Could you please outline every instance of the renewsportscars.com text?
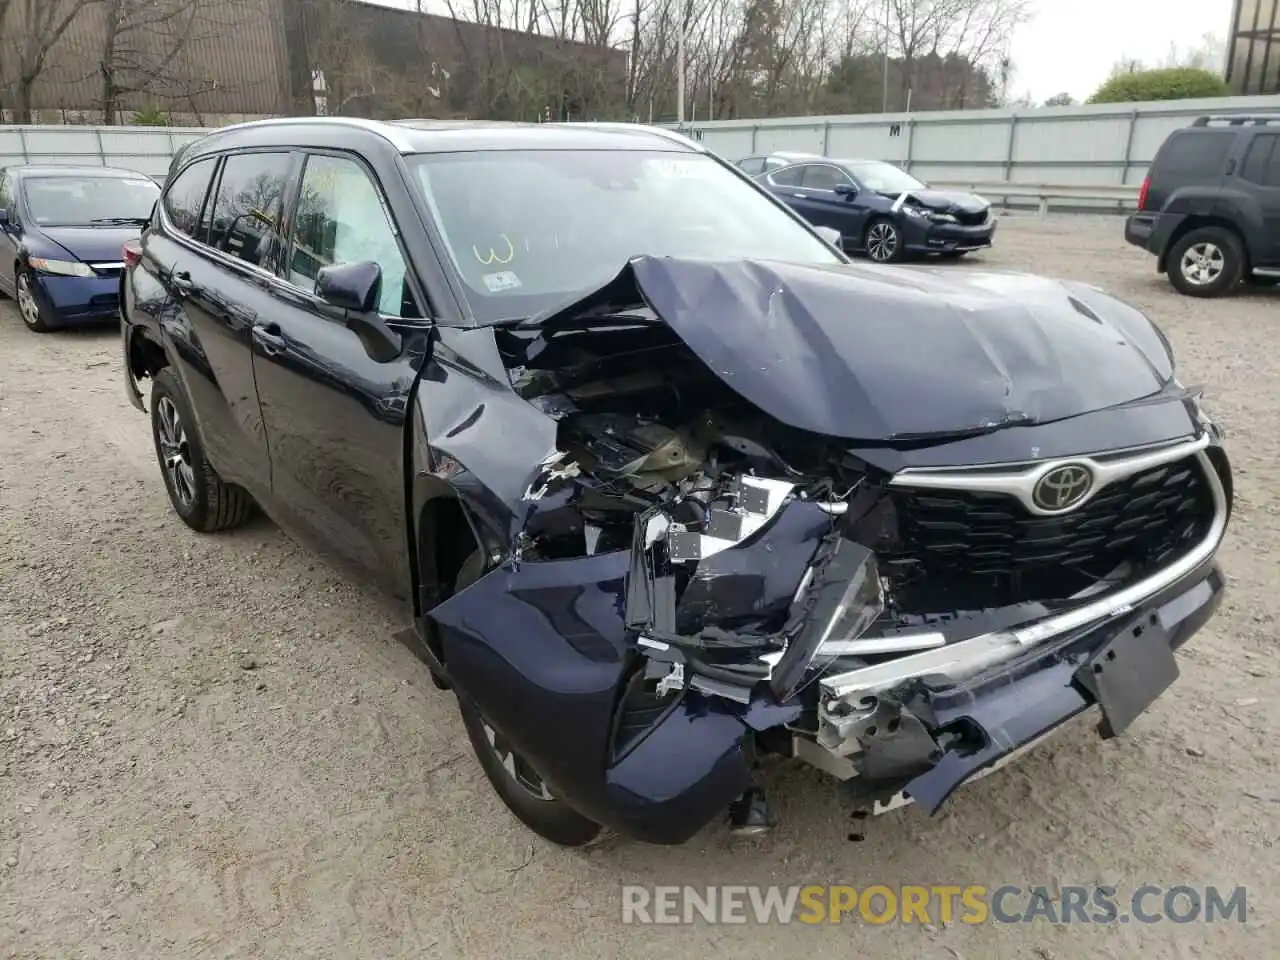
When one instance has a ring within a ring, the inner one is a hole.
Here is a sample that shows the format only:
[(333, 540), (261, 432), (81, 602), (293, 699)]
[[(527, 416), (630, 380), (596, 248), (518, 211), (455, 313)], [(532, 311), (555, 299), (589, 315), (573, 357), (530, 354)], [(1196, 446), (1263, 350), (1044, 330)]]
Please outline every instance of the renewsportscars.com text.
[(622, 922), (630, 924), (773, 924), (778, 923), (829, 924), (855, 922), (871, 924), (1030, 923), (1074, 924), (1247, 922), (1247, 888), (1140, 885), (1129, 892), (1107, 885), (1058, 886), (1055, 891), (1047, 886), (918, 885), (857, 887), (841, 885), (771, 886), (723, 885), (706, 887), (678, 886), (623, 886), (622, 891)]

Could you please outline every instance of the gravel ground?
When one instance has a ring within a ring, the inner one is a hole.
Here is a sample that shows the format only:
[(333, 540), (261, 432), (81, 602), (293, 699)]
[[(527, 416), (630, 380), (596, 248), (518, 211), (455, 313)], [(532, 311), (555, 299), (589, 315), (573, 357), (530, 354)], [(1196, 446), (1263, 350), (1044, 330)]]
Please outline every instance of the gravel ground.
[[(0, 957), (463, 957), (764, 956), (956, 958), (1280, 957), (1280, 791), (1277, 645), (1280, 447), (1280, 290), (1206, 303), (1176, 297), (1145, 255), (1124, 246), (1117, 219), (1006, 219), (996, 249), (956, 269), (987, 264), (1090, 280), (1150, 311), (1175, 341), (1186, 380), (1207, 383), (1210, 404), (1227, 427), (1238, 478), (1237, 514), (1222, 557), (1232, 585), (1222, 613), (1181, 658), (1183, 678), (1120, 740), (1102, 743), (1082, 724), (1036, 749), (1025, 760), (967, 788), (935, 819), (908, 808), (877, 819), (861, 844), (847, 842), (848, 822), (831, 784), (799, 768), (778, 769), (772, 793), (782, 825), (763, 840), (735, 841), (716, 825), (680, 849), (611, 841), (568, 853), (537, 840), (502, 809), (470, 754), (453, 702), (390, 637), (397, 627), (383, 601), (358, 592), (263, 520), (230, 535), (196, 536), (170, 513), (145, 422), (124, 400), (114, 331), (31, 336), (8, 304), (0, 309)], [(621, 925), (620, 884), (1013, 883), (1023, 886), (1110, 883), (1128, 892), (1140, 884), (1248, 886), (1249, 923), (887, 926), (643, 927)]]

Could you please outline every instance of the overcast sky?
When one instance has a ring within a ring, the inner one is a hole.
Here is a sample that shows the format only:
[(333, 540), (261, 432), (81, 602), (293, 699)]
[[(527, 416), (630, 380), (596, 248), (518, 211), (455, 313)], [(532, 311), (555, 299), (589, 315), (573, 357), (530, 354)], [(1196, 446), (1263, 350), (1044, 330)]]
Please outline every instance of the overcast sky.
[(1197, 46), (1207, 32), (1225, 40), (1230, 28), (1232, 0), (1033, 0), (1035, 18), (1014, 32), (1010, 51), (1015, 68), (1010, 93), (1015, 96), (1027, 93), (1036, 104), (1059, 92), (1068, 92), (1077, 100), (1085, 100), (1107, 77), (1113, 62), (1127, 58), (1158, 63), (1168, 52), (1172, 41), (1181, 49)]

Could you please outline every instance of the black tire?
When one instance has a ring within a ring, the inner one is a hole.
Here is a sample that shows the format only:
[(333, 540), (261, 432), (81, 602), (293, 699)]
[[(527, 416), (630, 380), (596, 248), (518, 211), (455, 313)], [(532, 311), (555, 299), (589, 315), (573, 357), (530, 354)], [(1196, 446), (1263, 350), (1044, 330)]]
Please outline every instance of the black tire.
[(170, 368), (163, 368), (154, 376), (151, 394), (151, 417), (155, 449), (171, 504), (178, 515), (189, 527), (200, 532), (214, 532), (233, 528), (242, 524), (253, 514), (253, 501), (241, 488), (223, 481), (208, 461), (193, 427), (195, 420), (179, 380)]
[[(569, 847), (582, 846), (594, 840), (601, 832), (601, 826), (580, 814), (565, 801), (554, 796), (542, 780), (525, 762), (506, 747), (504, 741), (488, 725), (477, 707), (465, 694), (459, 693), (458, 700), (462, 719), (472, 746), (483, 771), (501, 800), (517, 818), (538, 835), (558, 845)], [(544, 790), (545, 796), (539, 796), (520, 777), (533, 781)]]
[(1167, 271), (1171, 283), (1177, 291), (1185, 295), (1202, 298), (1219, 297), (1231, 293), (1241, 281), (1244, 267), (1244, 252), (1239, 236), (1229, 229), (1214, 226), (1193, 229), (1177, 240), (1170, 250), (1167, 259)]
[[(457, 697), (463, 723), (481, 768), (501, 800), (517, 818), (538, 835), (561, 846), (573, 847), (585, 845), (595, 839), (601, 831), (601, 826), (580, 814), (565, 801), (554, 796), (541, 777), (521, 758), (508, 748), (500, 736), (488, 725), (478, 707), (461, 691)], [(455, 589), (461, 589), (484, 573), (484, 554), (478, 549), (464, 562), (455, 582)]]
[(900, 228), (891, 218), (878, 217), (868, 223), (863, 236), (863, 248), (868, 258), (879, 263), (894, 263), (902, 261), (905, 257)]
[(15, 281), (16, 300), (19, 307), (19, 314), (26, 328), (32, 332), (41, 333), (50, 332), (51, 328), (48, 323), (31, 287), (30, 274), (26, 269), (19, 269), (16, 274)]

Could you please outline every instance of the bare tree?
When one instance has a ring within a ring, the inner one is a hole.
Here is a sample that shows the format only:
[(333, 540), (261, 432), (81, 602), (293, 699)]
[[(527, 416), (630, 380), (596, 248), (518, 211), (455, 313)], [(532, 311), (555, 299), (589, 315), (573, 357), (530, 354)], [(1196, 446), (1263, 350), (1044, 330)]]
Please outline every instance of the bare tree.
[(102, 0), (6, 0), (0, 27), (10, 40), (8, 54), (15, 66), (15, 114), (18, 122), (30, 122), (33, 106), (33, 91), (37, 81), (46, 70), (50, 53), (63, 37), (73, 22), (88, 8), (97, 4)]

